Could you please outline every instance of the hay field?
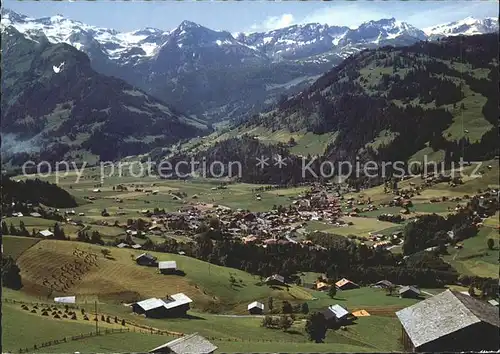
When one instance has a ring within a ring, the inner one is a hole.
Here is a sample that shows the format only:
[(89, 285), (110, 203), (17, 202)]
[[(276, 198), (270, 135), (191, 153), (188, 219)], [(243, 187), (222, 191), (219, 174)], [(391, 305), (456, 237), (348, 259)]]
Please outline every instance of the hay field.
[[(168, 294), (183, 292), (194, 300), (193, 307), (204, 310), (227, 311), (258, 299), (265, 299), (269, 296), (298, 301), (310, 300), (310, 295), (293, 286), (288, 289), (273, 289), (264, 285), (259, 285), (259, 278), (242, 271), (210, 264), (193, 258), (172, 254), (151, 252), (160, 260), (175, 260), (179, 269), (185, 272), (185, 276), (159, 274), (156, 268), (137, 265), (132, 258), (142, 253), (138, 251), (96, 246), (86, 243), (51, 240), (42, 240), (22, 254), (18, 261), (26, 291), (37, 295), (50, 293), (50, 287), (55, 288), (51, 296), (62, 294), (89, 296), (97, 296), (99, 300), (105, 302), (132, 301), (150, 297), (164, 297)], [(107, 248), (111, 251), (111, 258), (105, 258), (100, 251)], [(237, 279), (236, 285), (232, 286), (229, 280), (231, 274)], [(77, 255), (84, 253), (90, 261), (86, 264), (83, 257)], [(96, 256), (88, 256), (89, 252)]]

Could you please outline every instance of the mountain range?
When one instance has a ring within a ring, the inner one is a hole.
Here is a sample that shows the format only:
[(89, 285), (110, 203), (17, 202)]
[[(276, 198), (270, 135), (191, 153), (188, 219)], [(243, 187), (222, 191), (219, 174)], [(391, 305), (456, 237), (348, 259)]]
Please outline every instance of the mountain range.
[(209, 129), (205, 124), (186, 116), (137, 88), (120, 79), (103, 75), (93, 70), (86, 54), (65, 43), (54, 44), (40, 37), (36, 40), (27, 38), (12, 26), (2, 29), (2, 90), (1, 113), (2, 149), (6, 156), (18, 155), (13, 159), (19, 161), (26, 160), (28, 153), (39, 153), (38, 158), (49, 161), (58, 161), (63, 158), (76, 160), (89, 159), (88, 153), (102, 159), (115, 159), (125, 155), (133, 155), (149, 151), (155, 147), (169, 145), (181, 139), (206, 134)]
[[(349, 161), (353, 163), (371, 161), (408, 164), (412, 162), (445, 163), (458, 162), (461, 157), (466, 161), (483, 161), (499, 155), (498, 143), (499, 103), (498, 92), (499, 68), (498, 58), (499, 42), (496, 33), (462, 37), (451, 36), (438, 41), (422, 41), (409, 46), (369, 49), (350, 57), (323, 75), (306, 89), (278, 103), (272, 110), (255, 115), (246, 121), (229, 129), (221, 130), (204, 139), (194, 139), (176, 149), (177, 153), (164, 156), (153, 151), (150, 156), (157, 161), (167, 157), (171, 161), (204, 158), (207, 162), (220, 161), (228, 164), (232, 161), (244, 161), (242, 181), (275, 184), (293, 184), (303, 182), (305, 177), (300, 173), (307, 162), (312, 162), (311, 168), (319, 175), (322, 164)], [(274, 166), (261, 170), (251, 157), (278, 155), (287, 160), (285, 168)], [(323, 173), (330, 174), (328, 166)]]
[(325, 72), (352, 55), (371, 48), (408, 45), (424, 40), (432, 40), (446, 36), (477, 34), (498, 31), (498, 21), (494, 19), (467, 19), (422, 30), (393, 18), (366, 22), (356, 28), (324, 25), (316, 23), (297, 25), (266, 32), (232, 34), (226, 31), (216, 31), (186, 20), (169, 32), (151, 27), (131, 32), (124, 32), (92, 26), (57, 15), (50, 17), (35, 19), (2, 8), (2, 29), (12, 26), (27, 38), (34, 40), (44, 37), (52, 44), (66, 43), (88, 55), (93, 69), (102, 74), (117, 77), (187, 114), (213, 123), (252, 115), (270, 107), (278, 101), (307, 87)]

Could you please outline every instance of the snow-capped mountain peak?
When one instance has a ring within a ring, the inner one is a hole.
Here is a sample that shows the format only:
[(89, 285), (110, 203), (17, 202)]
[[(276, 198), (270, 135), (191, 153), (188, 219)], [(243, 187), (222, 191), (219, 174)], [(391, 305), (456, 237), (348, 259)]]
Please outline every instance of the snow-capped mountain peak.
[(496, 32), (498, 32), (499, 26), (498, 19), (493, 17), (490, 18), (480, 19), (472, 17), (468, 17), (461, 20), (424, 28), (424, 32), (432, 39), (440, 37), (463, 35), (472, 35)]
[(294, 25), (266, 32), (240, 33), (232, 34), (226, 31), (216, 31), (187, 20), (182, 21), (174, 30), (166, 31), (150, 27), (129, 32), (120, 32), (113, 29), (101, 28), (65, 18), (61, 15), (33, 19), (2, 7), (2, 27), (12, 26), (28, 38), (36, 40), (44, 35), (51, 43), (67, 43), (95, 58), (99, 57), (104, 60), (109, 60), (119, 65), (134, 65), (150, 60), (156, 60), (158, 52), (172, 49), (191, 48), (190, 57), (198, 57), (192, 52), (204, 48), (221, 49), (225, 54), (240, 53), (242, 61), (251, 57), (266, 58), (277, 61), (282, 60), (310, 60), (323, 62), (331, 57), (344, 58), (366, 48), (382, 45), (407, 45), (419, 40), (433, 39), (437, 37), (462, 34), (468, 35), (498, 31), (498, 22), (495, 18), (479, 19), (469, 17), (462, 20), (428, 28), (423, 31), (407, 23), (399, 21), (393, 17), (365, 22), (356, 28), (313, 23)]
[(53, 16), (36, 19), (28, 17), (7, 9), (2, 9), (2, 27), (12, 26), (28, 38), (35, 39), (44, 34), (51, 43), (67, 43), (92, 56), (96, 55), (123, 63), (137, 62), (145, 58), (152, 57), (157, 49), (166, 41), (167, 32), (153, 28), (147, 28), (131, 32), (119, 32), (113, 29), (104, 28), (88, 25), (78, 21), (68, 19), (59, 14)]
[(417, 28), (405, 22), (398, 21), (394, 18), (390, 18), (386, 19), (382, 19), (375, 21), (370, 21), (362, 24), (357, 28), (349, 31), (340, 43), (341, 45), (366, 44), (372, 43), (378, 45), (391, 40), (395, 40), (405, 38), (412, 38), (416, 40), (422, 40), (426, 39), (425, 33)]

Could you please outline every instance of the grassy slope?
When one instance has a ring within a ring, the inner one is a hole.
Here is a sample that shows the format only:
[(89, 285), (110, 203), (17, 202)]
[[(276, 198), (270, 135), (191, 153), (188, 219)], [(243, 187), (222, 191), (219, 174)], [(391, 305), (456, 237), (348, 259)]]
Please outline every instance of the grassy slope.
[[(443, 258), (457, 269), (462, 274), (496, 278), (499, 278), (499, 261), (500, 257), (499, 248), (499, 230), (485, 225), (475, 237), (463, 241), (463, 249), (458, 250), (451, 247), (448, 250), (449, 254)], [(487, 248), (487, 238), (492, 238), (495, 242), (496, 247), (492, 250)]]
[(310, 310), (318, 310), (333, 304), (339, 304), (353, 311), (364, 309), (369, 312), (373, 309), (375, 311), (379, 311), (381, 307), (386, 307), (385, 315), (394, 316), (395, 311), (418, 302), (418, 300), (401, 298), (394, 296), (387, 296), (385, 290), (367, 287), (362, 287), (362, 288), (343, 291), (338, 291), (335, 298), (331, 299), (326, 292), (315, 291), (311, 291), (316, 300), (308, 302)]
[(318, 221), (310, 221), (306, 227), (309, 231), (314, 231), (316, 230), (346, 236), (352, 234), (354, 235), (368, 237), (370, 232), (377, 232), (385, 229), (392, 228), (396, 227), (398, 225), (393, 223), (382, 221), (380, 221), (375, 218), (353, 217), (344, 217), (343, 220), (347, 222), (352, 222), (354, 225), (346, 227), (338, 227)]
[[(113, 315), (145, 325), (186, 333), (198, 332), (213, 341), (219, 348), (219, 352), (247, 352), (250, 347), (253, 352), (284, 352), (366, 352), (399, 350), (398, 333), (398, 320), (392, 317), (374, 316), (359, 319), (355, 325), (349, 327), (347, 331), (328, 331), (325, 344), (315, 344), (308, 341), (303, 329), (304, 321), (297, 320), (288, 333), (278, 330), (261, 328), (259, 318), (232, 318), (198, 314), (193, 320), (181, 319), (163, 320), (147, 319), (141, 316), (132, 315), (126, 307), (118, 305), (99, 305), (98, 312)], [(94, 330), (94, 323), (66, 320), (60, 320), (31, 313), (21, 310), (20, 305), (8, 303), (4, 308), (4, 348), (17, 349), (20, 345), (27, 346), (82, 333), (87, 333)], [(59, 345), (48, 347), (49, 352), (69, 352), (76, 351), (103, 352), (144, 351), (170, 340), (170, 336), (132, 333), (116, 334), (99, 337), (94, 337)], [(10, 298), (16, 297), (18, 292), (7, 290), (5, 295)], [(119, 328), (117, 324), (104, 324), (100, 322), (100, 327)], [(22, 300), (28, 301), (27, 295), (21, 295)], [(27, 330), (19, 332), (19, 327)], [(38, 334), (31, 336), (33, 330)], [(88, 311), (93, 310), (91, 305)]]
[[(2, 311), (2, 340), (4, 352), (17, 350), (21, 348), (27, 348), (52, 340), (60, 340), (65, 337), (75, 336), (80, 334), (94, 332), (96, 327), (93, 322), (86, 322), (61, 319), (55, 319), (50, 316), (46, 317), (22, 310), (18, 304), (4, 304)], [(132, 333), (112, 334), (100, 337), (93, 337), (39, 349), (40, 352), (60, 353), (77, 351), (84, 348), (84, 351), (91, 352), (129, 351), (134, 352), (146, 351), (173, 339), (173, 337), (164, 335), (152, 335), (130, 332)], [(120, 325), (113, 324), (106, 327), (120, 328)], [(103, 323), (99, 327), (103, 329)]]
[(41, 240), (39, 239), (28, 237), (22, 237), (6, 235), (2, 235), (2, 239), (3, 253), (4, 255), (13, 257), (15, 260), (24, 252)]
[[(98, 266), (90, 269), (72, 286), (65, 292), (69, 294), (96, 296), (102, 301), (118, 299), (122, 301), (131, 301), (138, 298), (159, 297), (178, 292), (184, 292), (193, 299), (195, 308), (229, 310), (242, 307), (255, 300), (272, 296), (277, 298), (301, 301), (309, 299), (310, 294), (293, 285), (288, 292), (284, 289), (274, 290), (266, 286), (258, 285), (259, 279), (243, 271), (212, 265), (193, 258), (178, 255), (152, 252), (161, 260), (176, 260), (179, 269), (185, 272), (186, 276), (160, 275), (155, 268), (137, 266), (131, 257), (138, 255), (140, 251), (125, 250), (116, 248), (110, 248), (113, 260), (104, 258), (100, 251), (104, 247), (75, 242), (43, 240), (23, 253), (18, 261), (23, 279), (26, 284), (26, 291), (48, 293), (48, 289), (41, 287), (44, 277), (50, 278), (55, 271), (66, 263), (73, 263), (76, 258), (72, 253), (77, 248), (96, 253), (98, 257)], [(231, 287), (229, 280), (230, 273), (238, 280), (237, 286)]]

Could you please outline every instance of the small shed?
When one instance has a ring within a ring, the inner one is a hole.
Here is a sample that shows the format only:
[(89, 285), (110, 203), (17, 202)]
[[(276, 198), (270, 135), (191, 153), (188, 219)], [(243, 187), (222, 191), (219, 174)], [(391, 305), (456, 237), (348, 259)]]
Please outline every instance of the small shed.
[(129, 246), (128, 244), (121, 242), (123, 243), (119, 243), (116, 247), (121, 248), (128, 248)]
[(395, 285), (393, 283), (388, 280), (381, 280), (374, 284), (373, 287), (384, 288), (384, 289), (393, 288)]
[(260, 315), (263, 313), (264, 309), (264, 304), (261, 303), (257, 301), (255, 301), (249, 304), (248, 303), (247, 309), (250, 314), (255, 315)]
[(319, 282), (317, 283), (316, 284), (316, 289), (320, 291), (325, 290), (326, 290), (330, 287), (327, 283), (323, 282)]
[(419, 289), (417, 287), (411, 286), (404, 286), (399, 289), (399, 296), (402, 298), (416, 298), (420, 297), (421, 293)]
[(38, 236), (44, 237), (45, 238), (52, 237), (54, 236), (53, 232), (52, 232), (49, 230), (43, 230), (38, 232)]
[(265, 283), (268, 285), (286, 285), (285, 279), (283, 276), (276, 274), (273, 275), (265, 279)]
[(336, 326), (350, 323), (355, 317), (345, 308), (340, 305), (336, 304), (328, 307), (321, 312), (324, 316), (328, 323), (330, 327), (332, 326)]
[(61, 303), (69, 303), (73, 304), (76, 303), (76, 296), (67, 296), (65, 297), (56, 297), (54, 298), (54, 302)]
[(137, 264), (141, 265), (150, 266), (155, 266), (156, 264), (157, 258), (148, 253), (142, 253), (141, 255), (137, 256), (135, 260), (136, 260)]
[(161, 274), (171, 274), (176, 272), (177, 270), (177, 266), (176, 261), (161, 261), (159, 262), (158, 263), (158, 268)]
[(489, 300), (488, 303), (492, 305), (497, 307), (499, 306), (499, 302), (497, 300), (493, 299)]

